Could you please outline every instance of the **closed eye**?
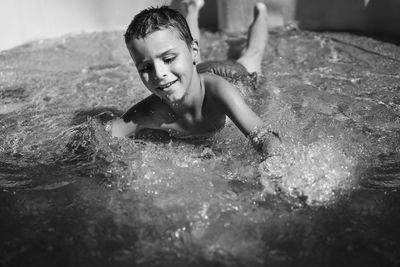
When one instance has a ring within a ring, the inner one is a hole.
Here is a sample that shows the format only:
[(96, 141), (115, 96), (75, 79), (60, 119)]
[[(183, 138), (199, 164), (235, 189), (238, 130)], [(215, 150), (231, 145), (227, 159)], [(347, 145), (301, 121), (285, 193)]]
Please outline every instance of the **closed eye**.
[(145, 72), (150, 70), (151, 69), (151, 65), (149, 64), (145, 64), (138, 66), (138, 68), (137, 68), (139, 72)]
[(167, 64), (168, 64), (172, 63), (175, 59), (177, 57), (166, 57), (168, 58), (164, 58), (164, 62)]

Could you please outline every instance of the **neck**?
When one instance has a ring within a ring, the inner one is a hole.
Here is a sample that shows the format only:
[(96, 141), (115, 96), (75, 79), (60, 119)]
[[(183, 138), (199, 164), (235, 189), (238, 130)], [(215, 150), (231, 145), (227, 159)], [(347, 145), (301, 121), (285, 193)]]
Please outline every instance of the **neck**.
[(181, 115), (185, 117), (189, 116), (192, 118), (196, 118), (201, 116), (203, 102), (205, 93), (202, 78), (198, 75), (194, 75), (193, 79), (191, 83), (190, 88), (187, 93), (182, 100), (177, 103), (172, 104), (171, 107), (175, 113)]

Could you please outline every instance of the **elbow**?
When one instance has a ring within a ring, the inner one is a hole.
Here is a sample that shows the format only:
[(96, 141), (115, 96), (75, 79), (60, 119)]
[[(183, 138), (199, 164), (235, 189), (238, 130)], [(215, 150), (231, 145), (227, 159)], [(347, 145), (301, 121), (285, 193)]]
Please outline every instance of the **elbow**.
[(120, 118), (113, 121), (112, 120), (111, 127), (111, 135), (114, 137), (119, 137), (117, 138), (125, 137), (129, 137), (135, 134), (136, 130), (136, 126), (131, 122), (126, 122), (122, 119)]

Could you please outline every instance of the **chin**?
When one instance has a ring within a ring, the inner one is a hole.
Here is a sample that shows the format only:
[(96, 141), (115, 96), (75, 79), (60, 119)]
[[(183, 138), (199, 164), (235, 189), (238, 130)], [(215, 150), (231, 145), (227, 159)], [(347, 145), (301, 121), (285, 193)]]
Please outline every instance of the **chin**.
[(167, 98), (167, 102), (168, 101), (172, 104), (181, 102), (182, 98), (178, 98), (172, 97), (174, 98)]
[(165, 97), (167, 98), (169, 102), (174, 103), (181, 102), (183, 100), (184, 96), (185, 95), (173, 95)]

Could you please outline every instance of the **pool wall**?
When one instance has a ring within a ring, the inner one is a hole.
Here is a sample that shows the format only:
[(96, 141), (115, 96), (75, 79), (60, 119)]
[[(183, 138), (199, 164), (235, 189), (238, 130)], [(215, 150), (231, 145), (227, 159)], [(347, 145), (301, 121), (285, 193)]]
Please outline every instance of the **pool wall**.
[[(141, 1), (119, 0), (87, 0), (83, 1), (75, 0), (1, 0), (0, 7), (0, 50), (5, 50), (32, 40), (57, 37), (67, 34), (98, 31), (117, 30), (123, 30), (129, 23), (135, 13), (145, 7), (172, 3), (180, 0), (153, 0)], [(269, 27), (281, 26), (290, 21), (297, 21), (301, 29), (316, 30), (329, 30), (365, 32), (382, 35), (400, 36), (400, 6), (400, 2), (395, 0), (264, 0), (268, 7), (269, 13)], [(252, 18), (251, 6), (259, 0), (246, 1), (242, 0), (205, 0), (206, 3), (200, 14), (200, 26), (213, 30), (219, 30), (227, 32), (245, 31)]]

